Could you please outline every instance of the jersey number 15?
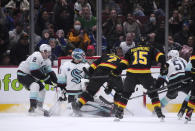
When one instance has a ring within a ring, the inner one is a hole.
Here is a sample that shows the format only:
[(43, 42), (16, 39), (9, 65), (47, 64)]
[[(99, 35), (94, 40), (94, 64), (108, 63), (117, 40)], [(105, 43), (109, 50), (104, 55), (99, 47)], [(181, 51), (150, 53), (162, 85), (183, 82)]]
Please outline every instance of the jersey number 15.
[(148, 54), (148, 52), (142, 51), (138, 51), (133, 53), (134, 58), (133, 65), (139, 64), (143, 64), (146, 65), (147, 63), (147, 57), (146, 57)]

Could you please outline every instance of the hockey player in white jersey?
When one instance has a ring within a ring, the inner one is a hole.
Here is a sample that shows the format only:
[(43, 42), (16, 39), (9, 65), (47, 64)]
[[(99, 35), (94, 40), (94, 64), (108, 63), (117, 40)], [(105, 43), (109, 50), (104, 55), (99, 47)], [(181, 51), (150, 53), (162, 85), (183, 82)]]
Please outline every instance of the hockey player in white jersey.
[(20, 63), (17, 72), (17, 78), (20, 83), (28, 90), (30, 91), (30, 106), (29, 113), (32, 114), (36, 113), (34, 114), (40, 113), (44, 115), (45, 116), (49, 116), (48, 112), (42, 108), (45, 96), (45, 91), (44, 86), (40, 80), (43, 80), (45, 84), (52, 84), (52, 82), (57, 83), (57, 79), (56, 75), (53, 70), (52, 72), (51, 66), (51, 62), (49, 58), (48, 57), (50, 56), (51, 52), (51, 48), (50, 46), (46, 44), (42, 44), (39, 49), (39, 51), (35, 52), (31, 55), (24, 61)]
[[(168, 62), (167, 60), (168, 68), (168, 74), (165, 76), (160, 76), (160, 77), (165, 79), (168, 83), (168, 85), (171, 84), (175, 83), (182, 80), (186, 78), (185, 71), (187, 65), (187, 61), (180, 57), (179, 56), (179, 52), (176, 50), (172, 50), (168, 52)], [(178, 91), (182, 91), (183, 92), (187, 95), (184, 101), (182, 106), (186, 106), (185, 107), (181, 107), (181, 109), (179, 113), (178, 114), (178, 117), (181, 117), (179, 114), (184, 113), (187, 105), (187, 103), (189, 99), (188, 92), (189, 94), (191, 84), (190, 82), (186, 82), (184, 83), (179, 83), (173, 86), (168, 87), (168, 92), (167, 92), (165, 97), (164, 97), (159, 101), (161, 102), (161, 106), (164, 107), (168, 104), (168, 102), (174, 99), (178, 96)], [(177, 88), (179, 89), (176, 89)], [(183, 114), (182, 115), (183, 117)]]
[(85, 57), (85, 52), (81, 49), (77, 48), (73, 50), (72, 55), (72, 60), (70, 61), (64, 62), (60, 67), (58, 78), (58, 85), (61, 89), (65, 89), (68, 96), (68, 103), (70, 103), (74, 101), (77, 97), (78, 95), (82, 93), (82, 90), (81, 79), (84, 79), (85, 77), (85, 73), (83, 70), (83, 68), (87, 68), (88, 69), (90, 65), (86, 62)]

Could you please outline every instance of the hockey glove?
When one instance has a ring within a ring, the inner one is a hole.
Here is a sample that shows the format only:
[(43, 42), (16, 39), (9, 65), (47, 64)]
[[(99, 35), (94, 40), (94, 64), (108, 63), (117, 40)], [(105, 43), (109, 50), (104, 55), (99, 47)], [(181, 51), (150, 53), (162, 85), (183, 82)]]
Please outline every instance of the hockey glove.
[(115, 77), (119, 77), (119, 76), (121, 73), (121, 71), (120, 71), (116, 69), (117, 70), (112, 70), (110, 73), (110, 75)]
[(164, 64), (163, 66), (162, 64), (160, 71), (160, 75), (163, 76), (168, 74), (168, 67), (169, 65), (168, 64)]
[(44, 83), (46, 84), (53, 85), (53, 84), (49, 75), (44, 79)]

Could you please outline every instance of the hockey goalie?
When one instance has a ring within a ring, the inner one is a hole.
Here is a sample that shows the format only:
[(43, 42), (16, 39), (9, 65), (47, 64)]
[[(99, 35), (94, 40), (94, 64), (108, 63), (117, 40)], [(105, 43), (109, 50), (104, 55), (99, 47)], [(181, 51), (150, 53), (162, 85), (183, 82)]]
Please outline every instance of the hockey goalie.
[[(84, 91), (89, 81), (90, 80), (86, 79), (90, 77), (85, 73), (84, 69), (88, 69), (90, 65), (89, 64), (86, 60), (84, 51), (78, 48), (77, 48), (73, 50), (72, 55), (72, 59), (73, 60), (64, 62), (60, 67), (60, 70), (58, 76), (57, 92), (61, 95), (59, 95), (57, 103), (50, 109), (50, 113), (51, 115), (57, 113), (53, 110), (57, 110), (54, 108), (59, 108), (61, 102), (62, 103), (64, 102), (62, 101), (66, 101), (66, 110), (63, 111), (72, 110), (72, 103), (76, 101), (77, 97)], [(107, 104), (101, 101), (98, 96), (94, 96), (93, 99), (88, 102), (81, 110), (82, 110), (82, 114), (87, 114), (94, 115), (103, 116), (107, 117), (112, 115), (112, 104)], [(72, 112), (71, 113), (72, 115), (76, 115)]]

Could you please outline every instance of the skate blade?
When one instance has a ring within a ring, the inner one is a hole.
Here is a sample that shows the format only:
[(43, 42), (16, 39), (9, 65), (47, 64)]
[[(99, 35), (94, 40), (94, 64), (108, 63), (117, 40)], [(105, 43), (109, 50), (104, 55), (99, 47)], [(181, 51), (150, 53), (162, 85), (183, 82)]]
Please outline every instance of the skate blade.
[(82, 117), (82, 114), (80, 113), (75, 113), (74, 111), (71, 115), (71, 116), (76, 117)]
[(185, 120), (184, 124), (188, 124), (189, 120)]
[(164, 117), (159, 118), (160, 120), (160, 122), (164, 122), (164, 120), (165, 122)]
[(115, 118), (114, 121), (115, 122), (119, 122), (121, 120), (119, 118)]
[(180, 113), (176, 116), (178, 116), (178, 120), (179, 120), (184, 116)]
[(28, 112), (28, 116), (38, 116), (40, 115), (34, 112)]

